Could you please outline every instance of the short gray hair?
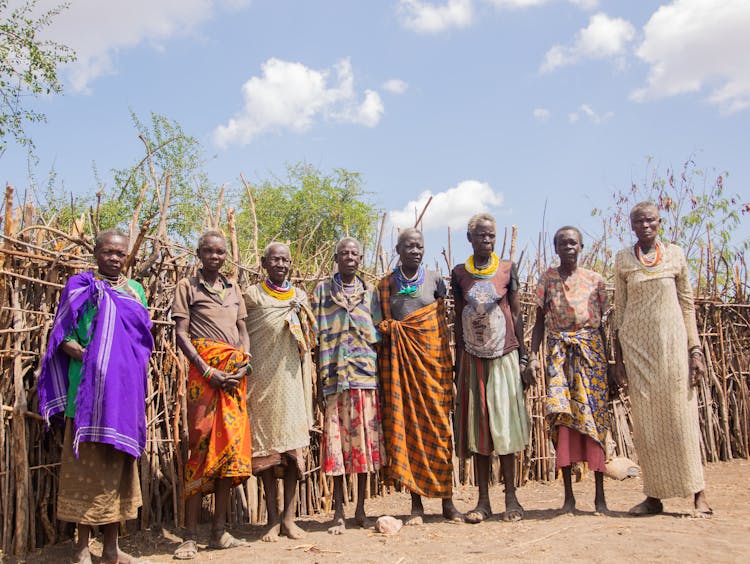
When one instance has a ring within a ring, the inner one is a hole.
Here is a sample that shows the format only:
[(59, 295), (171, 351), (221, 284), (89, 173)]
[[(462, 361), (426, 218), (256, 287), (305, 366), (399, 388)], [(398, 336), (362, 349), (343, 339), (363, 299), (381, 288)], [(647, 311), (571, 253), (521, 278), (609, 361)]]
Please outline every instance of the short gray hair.
[(104, 242), (106, 240), (113, 237), (120, 237), (124, 239), (129, 244), (129, 237), (121, 230), (116, 228), (112, 228), (101, 231), (96, 235), (94, 247), (95, 252)]
[(413, 227), (409, 227), (400, 232), (398, 236), (397, 243), (396, 247), (398, 248), (403, 242), (406, 238), (412, 235), (419, 235), (424, 240), (423, 233), (418, 229)]
[(222, 240), (226, 243), (226, 239), (225, 235), (221, 232), (217, 230), (207, 230), (200, 235), (198, 239), (197, 248), (199, 249), (206, 243), (207, 239), (212, 238), (218, 238)]
[(263, 251), (262, 258), (267, 259), (270, 252), (273, 247), (279, 245), (285, 248), (291, 253), (291, 251), (288, 245), (284, 243), (276, 241), (272, 241), (265, 246)]
[(657, 206), (653, 202), (649, 201), (641, 201), (633, 206), (631, 210), (629, 216), (632, 223), (634, 217), (636, 213), (644, 211), (648, 209), (652, 209), (656, 211), (658, 216), (660, 216), (659, 210)]
[(481, 212), (474, 215), (469, 219), (468, 224), (467, 230), (469, 233), (473, 233), (479, 223), (483, 222), (487, 222), (491, 223), (497, 230), (497, 226), (495, 218), (490, 214), (485, 212)]
[(340, 239), (336, 245), (335, 249), (335, 253), (338, 254), (341, 249), (345, 245), (349, 243), (354, 243), (357, 247), (360, 254), (362, 253), (362, 247), (359, 241), (352, 237), (345, 237)]

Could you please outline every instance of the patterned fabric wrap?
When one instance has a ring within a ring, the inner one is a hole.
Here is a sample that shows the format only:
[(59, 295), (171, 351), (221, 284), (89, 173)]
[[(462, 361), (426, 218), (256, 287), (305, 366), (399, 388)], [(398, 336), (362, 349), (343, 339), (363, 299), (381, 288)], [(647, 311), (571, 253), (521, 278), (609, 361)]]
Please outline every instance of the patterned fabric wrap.
[(52, 417), (64, 411), (67, 405), (69, 357), (60, 349), (60, 345), (77, 324), (79, 318), (88, 306), (98, 309), (92, 327), (91, 341), (85, 349), (74, 424), (73, 450), (77, 455), (80, 442), (94, 442), (108, 444), (134, 457), (139, 457), (145, 448), (146, 438), (145, 401), (149, 357), (153, 348), (153, 341), (148, 311), (135, 296), (112, 289), (106, 281), (96, 279), (91, 271), (72, 276), (63, 290), (43, 361), (38, 383), (40, 410), (48, 425)]
[(588, 329), (581, 329), (577, 331), (563, 332), (548, 332), (547, 339), (548, 355), (547, 370), (547, 395), (545, 399), (545, 409), (546, 419), (550, 427), (553, 441), (557, 442), (557, 427), (563, 425), (591, 438), (604, 448), (606, 432), (609, 427), (608, 408), (607, 361), (602, 340), (599, 331)]
[(384, 320), (380, 325), (383, 341), (378, 357), (383, 399), (383, 424), (388, 463), (387, 480), (405, 485), (411, 492), (430, 497), (449, 498), (452, 494), (452, 454), (450, 413), (453, 391), (453, 372), (444, 301), (440, 299), (413, 312), (400, 321), (393, 319), (390, 309), (391, 274), (381, 280), (378, 287)]
[(326, 475), (337, 475), (374, 472), (385, 464), (385, 449), (383, 443), (381, 415), (377, 390), (350, 389), (332, 395), (326, 399), (326, 406), (323, 431), (322, 470)]
[[(212, 388), (196, 367), (191, 365), (187, 385), (187, 407), (189, 455), (185, 470), (185, 497), (198, 493), (209, 493), (214, 491), (214, 481), (219, 478), (232, 478), (234, 485), (241, 483), (252, 474), (252, 449), (250, 427), (245, 401), (247, 386), (246, 378), (242, 380), (238, 388), (231, 392)], [(237, 365), (248, 360), (248, 354), (223, 342), (206, 339), (193, 339), (192, 343), (198, 353), (212, 368), (231, 373), (237, 371)]]

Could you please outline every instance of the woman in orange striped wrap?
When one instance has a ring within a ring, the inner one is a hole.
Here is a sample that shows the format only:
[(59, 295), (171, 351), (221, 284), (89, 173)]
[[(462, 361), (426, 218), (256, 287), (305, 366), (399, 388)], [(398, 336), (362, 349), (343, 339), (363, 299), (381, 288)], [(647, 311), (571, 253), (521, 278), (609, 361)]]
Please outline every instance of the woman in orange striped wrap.
[(173, 555), (179, 559), (191, 559), (197, 556), (196, 534), (198, 513), (202, 494), (215, 493), (215, 507), (209, 544), (211, 548), (231, 548), (247, 545), (224, 530), (230, 489), (252, 475), (252, 446), (246, 403), (247, 384), (245, 378), (250, 369), (248, 352), (249, 340), (245, 324), (246, 308), (237, 286), (219, 273), (226, 259), (226, 240), (219, 231), (208, 231), (199, 238), (197, 254), (203, 264), (197, 276), (183, 279), (178, 284), (171, 314), (176, 323), (177, 344), (190, 362), (187, 386), (187, 407), (189, 455), (185, 468), (185, 495), (187, 499), (186, 538)]
[(406, 228), (400, 235), (396, 249), (400, 257), (400, 265), (380, 281), (378, 288), (384, 321), (379, 325), (384, 339), (378, 355), (380, 377), (384, 397), (383, 420), (388, 466), (386, 475), (390, 481), (401, 484), (410, 490), (412, 499), (411, 517), (406, 524), (420, 524), (424, 513), (421, 496), (442, 498), (442, 514), (446, 519), (462, 522), (464, 517), (455, 507), (452, 500), (453, 471), (450, 414), (453, 398), (453, 372), (444, 302), (446, 291), (445, 283), (437, 273), (425, 270), (422, 264), (424, 241), (420, 231)]

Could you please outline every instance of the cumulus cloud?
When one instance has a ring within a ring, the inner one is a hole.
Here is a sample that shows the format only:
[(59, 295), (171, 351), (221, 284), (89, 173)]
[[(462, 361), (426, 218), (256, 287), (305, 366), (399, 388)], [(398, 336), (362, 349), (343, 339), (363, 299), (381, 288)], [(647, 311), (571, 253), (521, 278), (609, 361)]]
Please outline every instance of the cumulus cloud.
[[(44, 29), (44, 38), (54, 40), (72, 48), (77, 53), (77, 61), (66, 66), (63, 72), (74, 91), (87, 92), (92, 81), (101, 76), (115, 73), (117, 55), (122, 51), (146, 43), (158, 49), (169, 39), (194, 33), (198, 26), (209, 19), (220, 9), (239, 10), (249, 5), (249, 0), (161, 0), (157, 2), (150, 0), (131, 0), (120, 2), (104, 2), (100, 0), (76, 0), (56, 17), (53, 25)], [(37, 6), (38, 10), (45, 10), (59, 6), (59, 0), (41, 0)]]
[(571, 4), (572, 4), (584, 10), (592, 10), (598, 7), (599, 3), (598, 0), (569, 0)]
[(384, 111), (382, 100), (376, 91), (365, 90), (364, 99), (360, 102), (354, 88), (354, 78), (351, 64), (348, 59), (341, 60), (331, 69), (317, 70), (309, 68), (300, 63), (271, 58), (262, 65), (262, 74), (251, 78), (242, 86), (243, 106), (225, 125), (218, 126), (214, 132), (214, 139), (219, 148), (234, 144), (249, 144), (255, 136), (268, 131), (290, 130), (296, 132), (303, 132), (309, 129), (317, 118), (374, 127), (380, 120)]
[(548, 0), (485, 0), (489, 3), (494, 5), (499, 8), (504, 8), (519, 9), (532, 7), (541, 5), (550, 1)]
[(750, 107), (750, 66), (747, 61), (750, 50), (750, 4), (745, 0), (724, 0), (720, 2), (709, 0), (675, 0), (669, 4), (662, 6), (652, 15), (644, 28), (644, 39), (635, 54), (651, 66), (646, 85), (633, 93), (633, 99), (640, 101), (709, 89), (708, 101), (729, 113)]
[(548, 121), (551, 116), (551, 112), (545, 108), (535, 108), (532, 113), (534, 118), (541, 123)]
[(408, 85), (405, 81), (398, 79), (390, 79), (382, 85), (383, 90), (395, 94), (402, 94), (408, 89)]
[(588, 26), (578, 31), (571, 45), (556, 45), (549, 49), (540, 70), (545, 73), (563, 66), (573, 64), (585, 59), (598, 59), (615, 58), (623, 55), (628, 45), (635, 37), (635, 29), (631, 23), (621, 18), (611, 18), (602, 12), (591, 16)]
[(418, 215), (424, 208), (431, 196), (432, 200), (423, 217), (422, 224), (424, 231), (443, 229), (448, 226), (452, 229), (458, 229), (465, 228), (469, 218), (476, 213), (483, 212), (502, 205), (504, 199), (502, 194), (492, 189), (489, 184), (475, 180), (466, 180), (442, 192), (434, 193), (428, 190), (421, 193), (416, 200), (409, 201), (401, 210), (390, 210), (389, 215), (389, 222), (391, 227), (404, 228), (413, 226)]
[(587, 104), (583, 104), (574, 112), (572, 112), (568, 115), (570, 123), (576, 123), (583, 117), (587, 118), (592, 123), (596, 125), (604, 124), (611, 119), (615, 114), (611, 111), (600, 114), (596, 112)]
[(449, 0), (438, 5), (420, 0), (399, 0), (397, 11), (402, 25), (407, 28), (420, 33), (437, 33), (454, 28), (463, 28), (469, 26), (473, 21), (473, 0)]

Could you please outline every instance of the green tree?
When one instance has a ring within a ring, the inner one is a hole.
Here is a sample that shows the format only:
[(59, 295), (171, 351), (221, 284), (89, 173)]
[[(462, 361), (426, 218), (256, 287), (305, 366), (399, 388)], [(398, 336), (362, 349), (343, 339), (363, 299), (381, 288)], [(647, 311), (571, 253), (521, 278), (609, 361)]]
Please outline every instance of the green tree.
[(33, 143), (25, 130), (25, 124), (45, 121), (45, 115), (29, 107), (28, 97), (62, 93), (62, 85), (57, 76), (57, 66), (75, 60), (75, 55), (70, 48), (55, 42), (38, 38), (40, 31), (51, 25), (53, 18), (68, 6), (63, 5), (36, 15), (37, 0), (27, 0), (18, 7), (10, 8), (8, 0), (0, 0), (0, 157), (8, 146), (9, 138), (26, 147), (33, 148)]
[(261, 253), (264, 246), (273, 241), (289, 241), (297, 265), (328, 259), (334, 243), (343, 236), (354, 236), (367, 248), (371, 249), (378, 213), (367, 197), (360, 174), (342, 169), (335, 169), (330, 173), (325, 173), (305, 162), (287, 167), (287, 178), (283, 180), (268, 180), (256, 185), (247, 185), (247, 192), (241, 195), (237, 220), (239, 240), (246, 253), (252, 254), (256, 228), (258, 249)]

